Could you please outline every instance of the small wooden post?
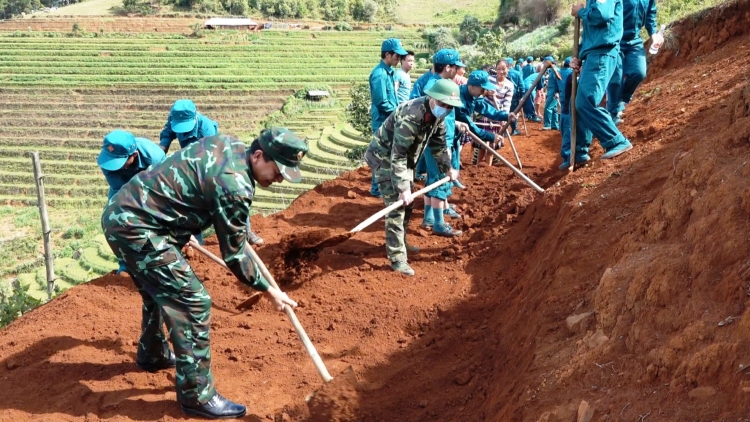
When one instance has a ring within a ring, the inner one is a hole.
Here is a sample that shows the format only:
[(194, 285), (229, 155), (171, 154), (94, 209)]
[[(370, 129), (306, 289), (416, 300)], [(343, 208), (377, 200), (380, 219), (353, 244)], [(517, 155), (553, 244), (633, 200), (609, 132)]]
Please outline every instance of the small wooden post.
[(36, 185), (39, 211), (41, 220), (44, 247), (44, 251), (48, 296), (50, 300), (54, 291), (54, 279), (55, 281), (53, 262), (53, 256), (51, 238), (51, 232), (45, 198), (43, 182), (43, 177), (40, 160), (38, 152), (32, 152), (31, 155), (33, 166), (34, 178)]

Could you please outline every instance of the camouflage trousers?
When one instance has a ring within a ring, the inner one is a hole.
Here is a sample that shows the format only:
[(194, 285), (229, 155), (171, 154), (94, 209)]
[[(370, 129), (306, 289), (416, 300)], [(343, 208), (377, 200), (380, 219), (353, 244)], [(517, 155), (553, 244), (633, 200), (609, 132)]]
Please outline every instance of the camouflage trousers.
[[(407, 206), (397, 208), (386, 215), (385, 224), (386, 254), (391, 262), (407, 261), (406, 238), (406, 232), (413, 210), (413, 203)], [(391, 179), (391, 172), (390, 168), (379, 167), (376, 171), (376, 180), (386, 206), (393, 204), (399, 200), (399, 195), (393, 186)], [(412, 182), (411, 187), (412, 193), (414, 186)]]
[(155, 251), (149, 242), (145, 247), (151, 250), (133, 251), (126, 242), (118, 242), (113, 233), (105, 233), (109, 243), (118, 258), (123, 259), (130, 274), (143, 300), (142, 317), (142, 330), (137, 352), (138, 363), (158, 362), (169, 357), (169, 347), (163, 328), (165, 322), (174, 348), (176, 360), (176, 391), (178, 401), (184, 405), (193, 405), (206, 403), (216, 394), (211, 367), (210, 338), (209, 334), (211, 301), (210, 296), (182, 254), (179, 247), (171, 244), (166, 250)]

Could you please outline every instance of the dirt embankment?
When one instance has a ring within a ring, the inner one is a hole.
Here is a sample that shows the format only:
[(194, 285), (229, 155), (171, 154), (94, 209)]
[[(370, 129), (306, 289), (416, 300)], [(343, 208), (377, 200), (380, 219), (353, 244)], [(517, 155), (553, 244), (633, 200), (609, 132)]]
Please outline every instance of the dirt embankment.
[[(750, 400), (750, 376), (739, 366), (750, 364), (748, 299), (750, 279), (750, 90), (745, 72), (750, 64), (750, 35), (726, 39), (710, 52), (652, 75), (628, 109), (623, 130), (636, 146), (632, 152), (611, 162), (596, 161), (602, 149), (594, 148), (594, 164), (571, 175), (556, 171), (560, 136), (530, 124), (530, 136), (516, 139), (527, 173), (548, 191), (539, 196), (504, 168), (468, 167), (461, 174), (470, 189), (456, 192), (455, 201), (464, 216), (457, 225), (467, 233), (459, 239), (435, 238), (412, 225), (409, 236), (423, 251), (409, 256), (418, 274), (413, 278), (397, 277), (387, 268), (381, 222), (339, 245), (285, 262), (280, 238), (311, 229), (347, 230), (380, 209), (383, 203), (367, 195), (369, 171), (353, 171), (302, 196), (287, 211), (252, 222), (269, 244), (258, 251), (301, 305), (298, 315), (334, 376), (351, 365), (360, 383), (357, 421), (571, 421), (582, 399), (595, 408), (594, 420), (745, 421)], [(140, 300), (128, 278), (109, 276), (76, 288), (0, 331), (0, 378), (7, 387), (0, 397), (0, 420), (165, 420), (184, 419), (174, 401), (173, 372), (142, 373), (132, 364), (140, 323)], [(200, 256), (190, 261), (213, 296), (212, 359), (219, 392), (250, 406), (248, 420), (306, 420), (305, 397), (322, 384), (283, 314), (273, 313), (264, 301), (244, 313), (233, 308), (248, 296), (228, 273)], [(731, 5), (744, 14), (749, 2)]]

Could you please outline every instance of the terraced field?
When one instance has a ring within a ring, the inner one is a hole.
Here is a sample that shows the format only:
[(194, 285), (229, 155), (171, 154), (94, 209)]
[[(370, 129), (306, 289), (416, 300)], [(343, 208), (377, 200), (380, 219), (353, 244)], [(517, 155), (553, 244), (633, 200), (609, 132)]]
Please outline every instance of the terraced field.
[[(257, 191), (253, 210), (268, 213), (287, 207), (299, 194), (352, 167), (344, 157), (346, 150), (365, 141), (352, 129), (340, 124), (352, 81), (364, 81), (378, 60), (380, 44), (385, 37), (400, 37), (408, 47), (420, 41), (417, 33), (365, 32), (348, 33), (309, 31), (265, 31), (249, 39), (236, 33), (214, 34), (210, 38), (190, 39), (171, 34), (139, 36), (111, 34), (93, 38), (67, 37), (60, 33), (3, 32), (0, 24), (0, 120), (0, 204), (36, 205), (36, 195), (28, 152), (40, 151), (47, 197), (53, 220), (57, 209), (75, 209), (83, 215), (98, 216), (105, 202), (108, 188), (96, 161), (104, 134), (119, 127), (157, 142), (172, 103), (179, 98), (192, 98), (201, 112), (219, 123), (220, 132), (249, 140), (265, 117), (282, 108), (289, 96), (306, 87), (328, 86), (333, 90), (334, 99), (323, 104), (309, 102), (302, 114), (284, 118), (280, 123), (309, 139), (310, 152), (303, 166), (303, 184), (293, 185), (286, 183)], [(110, 251), (91, 242), (97, 227), (89, 222), (91, 230), (78, 257), (57, 258), (56, 271), (66, 287), (115, 267)], [(34, 295), (44, 293), (43, 273), (19, 276), (17, 282), (31, 286)], [(0, 274), (17, 274), (12, 268), (0, 268)], [(38, 260), (30, 255), (18, 261)]]

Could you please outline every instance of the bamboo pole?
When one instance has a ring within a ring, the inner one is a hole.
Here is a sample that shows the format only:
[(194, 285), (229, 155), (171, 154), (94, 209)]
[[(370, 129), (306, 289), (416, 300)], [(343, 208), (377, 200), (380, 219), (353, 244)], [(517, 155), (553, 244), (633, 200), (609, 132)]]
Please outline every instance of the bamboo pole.
[(51, 299), (54, 291), (54, 282), (55, 278), (54, 273), (52, 244), (51, 241), (51, 231), (49, 223), (47, 208), (45, 198), (43, 182), (44, 175), (42, 173), (40, 160), (38, 152), (32, 152), (31, 155), (33, 167), (34, 178), (37, 191), (38, 205), (41, 221), (44, 249), (44, 255), (46, 271), (47, 291), (49, 299)]

